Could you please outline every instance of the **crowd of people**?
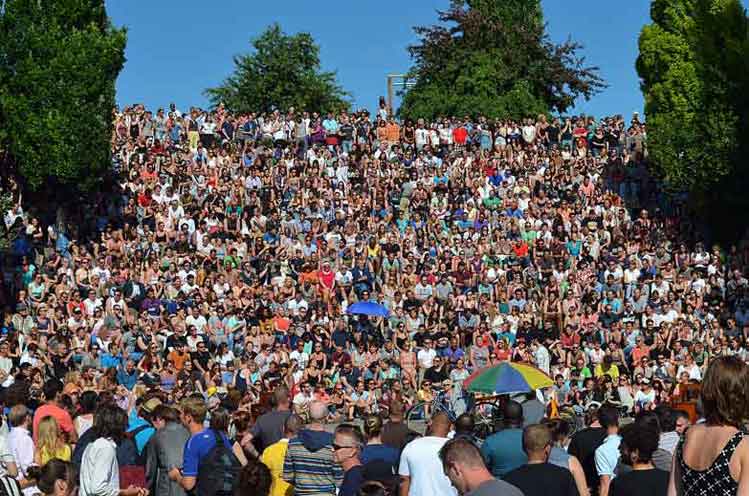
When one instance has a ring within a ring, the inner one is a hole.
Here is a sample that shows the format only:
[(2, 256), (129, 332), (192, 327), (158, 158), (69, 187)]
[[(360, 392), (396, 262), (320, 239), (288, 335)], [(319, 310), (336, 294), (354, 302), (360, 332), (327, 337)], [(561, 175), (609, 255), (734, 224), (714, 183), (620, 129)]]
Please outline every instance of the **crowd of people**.
[[(411, 406), (440, 394), (470, 406), (462, 383), (474, 371), (506, 360), (533, 364), (556, 381), (537, 396), (543, 408), (530, 425), (563, 409), (609, 423), (613, 417), (664, 418), (663, 411), (702, 383), (712, 362), (726, 356), (746, 361), (749, 330), (749, 242), (727, 247), (709, 246), (686, 214), (681, 197), (666, 194), (648, 168), (646, 126), (636, 114), (627, 123), (621, 116), (507, 119), (464, 116), (425, 121), (398, 121), (383, 106), (373, 117), (366, 111), (326, 115), (294, 109), (236, 116), (223, 109), (181, 111), (173, 104), (154, 113), (137, 104), (114, 112), (113, 161), (107, 188), (77, 210), (51, 220), (19, 200), (3, 217), (14, 242), (5, 259), (0, 375), (12, 443), (23, 443), (6, 473), (32, 485), (28, 470), (54, 459), (73, 460), (83, 494), (116, 494), (121, 468), (132, 482), (121, 494), (179, 494), (186, 490), (209, 495), (232, 470), (253, 480), (267, 476), (257, 458), (269, 457), (272, 479), (287, 481), (297, 494), (331, 494), (331, 485), (295, 472), (293, 463), (309, 467), (308, 453), (330, 453), (326, 463), (337, 471), (366, 453), (340, 455), (366, 438), (353, 424), (374, 425), (377, 418), (402, 418)], [(475, 457), (481, 455), (493, 476), (501, 475), (491, 464), (491, 437), (481, 449), (456, 442), (441, 455), (450, 479), (461, 470), (481, 477)], [(546, 427), (503, 432), (526, 445), (528, 458), (542, 456), (558, 429)], [(579, 492), (599, 492), (598, 472), (570, 470), (586, 460), (559, 462), (577, 476), (564, 482)], [(390, 466), (404, 478), (407, 495), (422, 496), (432, 490), (409, 481), (411, 443)], [(388, 311), (385, 317), (350, 316), (346, 310), (356, 302), (374, 302)], [(450, 432), (454, 416), (425, 410), (432, 432)], [(644, 457), (643, 434), (635, 430), (624, 441)], [(91, 481), (107, 473), (110, 492), (94, 489)], [(505, 421), (520, 419), (512, 402), (503, 403)], [(119, 453), (120, 438), (133, 441), (133, 453)], [(332, 445), (324, 425), (343, 422), (335, 434)], [(150, 454), (151, 439), (163, 439), (163, 451)], [(101, 434), (89, 443), (77, 442), (88, 432)], [(284, 437), (289, 449), (270, 449)], [(40, 417), (49, 404), (55, 413)]]

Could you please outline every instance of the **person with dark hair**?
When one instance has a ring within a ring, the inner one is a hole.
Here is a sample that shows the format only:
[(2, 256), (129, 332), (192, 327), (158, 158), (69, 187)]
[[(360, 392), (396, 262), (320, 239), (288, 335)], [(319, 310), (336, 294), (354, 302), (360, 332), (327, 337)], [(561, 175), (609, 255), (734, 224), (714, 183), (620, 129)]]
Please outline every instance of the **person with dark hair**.
[(98, 401), (98, 395), (95, 391), (87, 390), (81, 394), (78, 402), (79, 406), (78, 414), (75, 418), (74, 421), (76, 432), (79, 438), (89, 429), (93, 426), (93, 420), (94, 414)]
[(439, 452), (439, 459), (442, 465), (442, 470), (454, 488), (463, 496), (524, 496), (519, 489), (505, 481), (495, 478), (487, 468), (481, 453), (475, 445), (465, 438), (458, 438), (449, 441), (443, 445)]
[(677, 447), (669, 485), (669, 495), (709, 494), (715, 496), (746, 494), (749, 489), (749, 444), (745, 440), (743, 428), (749, 414), (749, 366), (736, 356), (721, 356), (710, 361), (702, 383), (700, 395), (705, 421), (689, 428)]
[(687, 429), (691, 423), (689, 415), (686, 411), (679, 409), (674, 410), (675, 432), (681, 437)]
[(182, 496), (186, 494), (183, 488), (178, 484), (170, 479), (168, 473), (171, 468), (182, 464), (185, 445), (190, 438), (190, 434), (180, 422), (178, 413), (174, 408), (161, 404), (154, 409), (151, 415), (152, 422), (157, 431), (146, 446), (146, 467), (145, 472), (148, 489), (155, 495)]
[[(246, 434), (240, 442), (242, 447), (249, 452), (253, 454), (260, 454), (267, 447), (279, 441), (283, 436), (283, 427), (286, 420), (292, 413), (290, 406), (291, 402), (290, 393), (286, 386), (281, 385), (276, 387), (273, 392), (272, 401), (274, 409), (260, 416), (255, 423), (250, 432)], [(258, 445), (256, 450), (254, 443)]]
[(120, 489), (119, 468), (117, 457), (117, 445), (124, 439), (127, 422), (127, 414), (116, 405), (107, 403), (100, 406), (96, 412), (95, 432), (97, 439), (88, 445), (83, 453), (80, 471), (80, 485), (79, 492), (80, 496), (148, 496), (148, 489), (130, 486), (126, 489)]
[(571, 473), (567, 468), (563, 468), (548, 462), (549, 457), (552, 447), (552, 437), (550, 429), (545, 424), (535, 424), (524, 428), (522, 441), (524, 450), (528, 458), (528, 462), (506, 474), (502, 479), (521, 490), (525, 496), (547, 496), (551, 494), (563, 496), (578, 496), (577, 486)]
[(260, 496), (268, 496), (271, 494), (272, 478), (270, 469), (263, 463), (256, 458), (250, 457), (246, 465), (241, 470), (239, 474), (239, 480), (233, 496), (243, 496), (247, 495)]
[(36, 475), (36, 486), (44, 495), (51, 496), (68, 496), (72, 495), (78, 485), (77, 480), (77, 475), (74, 467), (71, 463), (56, 459), (52, 459), (39, 469)]
[[(676, 449), (680, 436), (676, 431), (676, 415), (673, 409), (666, 405), (658, 405), (655, 410), (659, 420), (660, 432), (659, 443), (658, 448), (672, 456)], [(671, 471), (670, 467), (665, 470)], [(660, 468), (657, 462), (656, 467)]]
[(44, 418), (48, 416), (53, 416), (61, 430), (65, 433), (67, 441), (72, 444), (76, 442), (78, 437), (73, 421), (69, 412), (60, 404), (63, 387), (63, 383), (59, 379), (51, 378), (45, 382), (42, 390), (45, 402), (46, 403), (35, 410), (33, 421), (34, 440), (36, 443), (36, 433), (38, 429), (39, 422)]
[(505, 403), (503, 414), (505, 428), (493, 434), (487, 438), (481, 447), (481, 451), (491, 472), (497, 477), (502, 477), (509, 472), (527, 462), (527, 456), (522, 447), (523, 423), (523, 413), (522, 406), (514, 400), (510, 400)]
[[(661, 426), (659, 417), (656, 411), (648, 410), (642, 411), (635, 417), (635, 423), (643, 427), (649, 432), (653, 432), (659, 439), (661, 435)], [(666, 472), (670, 471), (673, 459), (673, 454), (659, 447), (651, 454), (651, 461), (655, 467)], [(627, 472), (632, 469), (623, 458), (620, 458), (620, 463), (617, 472), (617, 476)]]
[(598, 477), (595, 462), (595, 452), (601, 445), (606, 437), (606, 429), (601, 426), (598, 416), (598, 411), (591, 415), (592, 419), (588, 427), (577, 432), (573, 435), (567, 451), (572, 456), (576, 457), (580, 462), (585, 473), (586, 483), (591, 495), (595, 496), (598, 491)]
[(292, 414), (286, 420), (284, 427), (284, 437), (276, 443), (266, 447), (261, 456), (261, 461), (270, 469), (272, 478), (271, 493), (272, 496), (291, 496), (295, 493), (293, 486), (283, 480), (282, 476), (284, 467), (284, 462), (290, 439), (295, 437), (304, 424), (303, 420), (297, 414)]
[(598, 476), (598, 494), (601, 496), (608, 496), (610, 483), (616, 475), (616, 470), (619, 460), (619, 446), (621, 439), (618, 434), (619, 422), (619, 413), (616, 407), (609, 405), (603, 405), (598, 411), (598, 418), (601, 425), (606, 431), (606, 437), (603, 442), (595, 451), (595, 465)]
[(668, 472), (655, 468), (652, 461), (652, 456), (658, 448), (658, 432), (651, 427), (641, 423), (635, 422), (624, 427), (621, 431), (621, 439), (620, 450), (622, 462), (631, 467), (631, 471), (619, 475), (611, 482), (609, 494), (613, 496), (628, 496), (632, 495), (653, 496), (663, 496), (667, 495), (669, 477)]
[(394, 447), (383, 444), (381, 436), (383, 425), (382, 418), (378, 415), (368, 415), (363, 422), (363, 428), (366, 439), (366, 445), (361, 454), (361, 460), (363, 464), (379, 460), (386, 462), (392, 467), (394, 472), (397, 468), (400, 452)]
[(468, 439), (479, 447), (484, 442), (475, 435), (475, 422), (472, 414), (468, 413), (462, 413), (456, 420), (454, 424), (454, 438), (462, 437)]
[(365, 442), (364, 437), (358, 427), (350, 424), (341, 424), (335, 429), (333, 445), (333, 452), (334, 460), (343, 468), (343, 479), (338, 492), (338, 496), (356, 496), (363, 481), (363, 465), (361, 461), (361, 453)]
[(584, 471), (580, 461), (574, 456), (569, 454), (566, 448), (570, 430), (570, 424), (560, 419), (553, 419), (544, 423), (550, 430), (552, 441), (552, 447), (548, 459), (549, 463), (559, 466), (570, 471), (575, 481), (579, 495), (587, 495), (589, 492)]

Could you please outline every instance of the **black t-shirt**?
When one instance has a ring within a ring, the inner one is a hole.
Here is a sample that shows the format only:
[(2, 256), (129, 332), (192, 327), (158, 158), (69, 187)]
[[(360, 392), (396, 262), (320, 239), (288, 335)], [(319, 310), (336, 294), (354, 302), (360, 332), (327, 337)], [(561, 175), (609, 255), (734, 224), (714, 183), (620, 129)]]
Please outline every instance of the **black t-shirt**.
[(349, 469), (345, 472), (341, 486), (338, 493), (339, 496), (356, 496), (358, 493), (361, 486), (364, 481), (364, 465), (359, 465)]
[(262, 415), (258, 418), (255, 424), (250, 431), (253, 436), (253, 440), (256, 444), (259, 452), (261, 452), (267, 447), (279, 441), (283, 436), (284, 425), (287, 419), (291, 415), (291, 411), (287, 410), (283, 411), (273, 410)]
[(533, 464), (527, 464), (517, 468), (506, 474), (503, 479), (521, 490), (525, 496), (548, 496), (552, 494), (559, 496), (578, 496), (577, 487), (569, 470), (549, 463), (537, 463)]
[(569, 454), (576, 457), (580, 462), (585, 474), (588, 487), (593, 491), (598, 487), (598, 477), (595, 465), (595, 451), (603, 442), (606, 436), (606, 430), (600, 426), (593, 428), (587, 428), (578, 432), (573, 436), (568, 449)]
[(665, 496), (667, 492), (669, 480), (669, 473), (665, 471), (657, 469), (651, 469), (649, 470), (634, 470), (619, 476), (612, 480), (609, 492), (610, 496), (627, 496), (631, 495), (646, 496)]

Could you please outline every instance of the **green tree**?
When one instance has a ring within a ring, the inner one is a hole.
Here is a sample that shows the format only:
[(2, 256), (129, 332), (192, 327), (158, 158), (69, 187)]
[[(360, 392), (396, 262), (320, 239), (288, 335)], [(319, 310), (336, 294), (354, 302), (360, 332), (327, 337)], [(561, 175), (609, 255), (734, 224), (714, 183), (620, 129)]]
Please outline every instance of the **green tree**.
[(47, 193), (92, 189), (111, 163), (112, 110), (115, 102), (115, 81), (125, 61), (126, 32), (113, 28), (107, 16), (103, 0), (67, 0), (63, 1), (5, 0), (0, 4), (0, 150), (3, 174), (17, 176), (24, 188)]
[(438, 11), (439, 25), (414, 28), (421, 41), (408, 49), (415, 62), (408, 76), (416, 83), (404, 93), (400, 114), (412, 118), (431, 118), (443, 115), (475, 115), (479, 113), (493, 117), (524, 117), (554, 110), (562, 112), (572, 106), (577, 97), (589, 98), (605, 86), (596, 67), (585, 66), (584, 58), (577, 55), (581, 45), (571, 41), (558, 45), (553, 44), (546, 33), (540, 0), (452, 0), (448, 11)]
[(655, 0), (651, 7), (652, 24), (643, 27), (639, 41), (640, 53), (637, 62), (637, 70), (641, 80), (648, 126), (648, 147), (652, 159), (669, 185), (695, 192), (705, 192), (732, 171), (739, 147), (740, 110), (736, 105), (740, 96), (741, 78), (739, 70), (744, 64), (740, 60), (741, 44), (746, 38), (746, 16), (738, 0)]
[(347, 95), (337, 83), (335, 73), (322, 71), (320, 65), (319, 48), (309, 33), (299, 33), (295, 35), (288, 35), (283, 32), (278, 24), (273, 24), (258, 37), (252, 40), (253, 52), (234, 57), (235, 71), (220, 86), (204, 91), (214, 106), (222, 103), (229, 109), (235, 112), (246, 112), (269, 111), (273, 109), (287, 109), (293, 107), (321, 112), (341, 110), (348, 107), (346, 100)]

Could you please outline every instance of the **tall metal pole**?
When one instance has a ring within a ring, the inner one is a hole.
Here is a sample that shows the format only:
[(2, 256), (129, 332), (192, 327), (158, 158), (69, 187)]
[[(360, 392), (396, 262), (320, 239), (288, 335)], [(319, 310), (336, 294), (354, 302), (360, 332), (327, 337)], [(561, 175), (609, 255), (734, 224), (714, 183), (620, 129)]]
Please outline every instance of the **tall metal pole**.
[(393, 115), (393, 79), (396, 75), (388, 75), (387, 78), (388, 105), (388, 115), (391, 116)]

